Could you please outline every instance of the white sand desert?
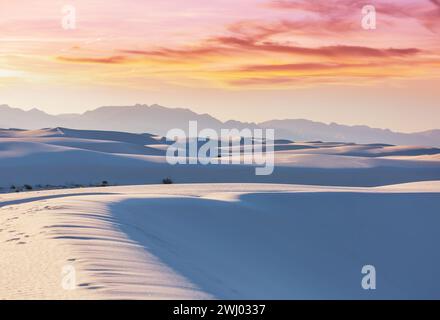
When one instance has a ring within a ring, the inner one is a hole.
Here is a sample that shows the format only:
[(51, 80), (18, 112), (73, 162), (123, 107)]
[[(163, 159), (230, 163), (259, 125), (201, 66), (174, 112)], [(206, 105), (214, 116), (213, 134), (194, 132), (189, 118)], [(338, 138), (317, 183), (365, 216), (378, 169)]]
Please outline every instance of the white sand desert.
[(83, 186), (96, 185), (106, 180), (110, 185), (127, 185), (160, 184), (164, 178), (170, 177), (176, 183), (266, 183), (303, 184), (345, 186), (377, 186), (418, 181), (440, 180), (440, 149), (436, 148), (374, 144), (360, 145), (349, 143), (298, 142), (280, 141), (275, 144), (275, 160), (277, 167), (273, 174), (266, 176), (255, 176), (255, 167), (243, 165), (202, 165), (170, 166), (165, 159), (165, 140), (148, 134), (134, 134), (118, 132), (74, 130), (63, 128), (56, 128), (32, 131), (12, 130), (0, 130), (0, 188), (0, 192), (10, 192), (10, 186), (32, 185), (34, 188), (52, 186)]
[[(162, 141), (156, 137), (107, 132), (77, 131), (59, 128), (35, 131), (3, 130), (0, 136), (0, 222), (0, 299), (263, 299), (348, 298), (371, 299), (396, 298), (439, 298), (440, 240), (440, 181), (439, 149), (329, 143), (283, 143), (276, 146), (276, 168), (273, 176), (257, 177), (248, 166), (170, 166), (164, 161)], [(374, 264), (377, 271), (377, 290), (367, 291), (361, 288), (361, 267)], [(28, 192), (12, 192), (11, 185), (20, 190), (27, 183), (34, 189)], [(115, 187), (85, 187), (104, 181)], [(164, 177), (171, 177), (176, 184), (160, 184)], [(73, 277), (75, 286), (66, 286), (66, 277)], [(62, 185), (76, 188), (58, 189)]]

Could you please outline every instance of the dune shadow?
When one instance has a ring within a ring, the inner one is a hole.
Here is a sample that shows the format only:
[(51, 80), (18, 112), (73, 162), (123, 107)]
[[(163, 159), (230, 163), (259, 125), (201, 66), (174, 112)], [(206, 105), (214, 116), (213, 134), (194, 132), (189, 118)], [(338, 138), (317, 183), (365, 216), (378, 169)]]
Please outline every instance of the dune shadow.
[[(110, 209), (121, 230), (132, 240), (157, 257), (165, 264), (206, 292), (218, 298), (231, 299), (390, 299), (435, 299), (440, 298), (440, 281), (437, 276), (440, 265), (440, 254), (437, 247), (440, 240), (438, 229), (440, 222), (440, 198), (438, 193), (398, 193), (310, 192), (304, 193), (255, 193), (242, 195), (239, 202), (231, 202), (198, 198), (164, 198), (132, 199), (112, 204)], [(377, 268), (377, 291), (367, 291), (361, 288), (361, 268), (369, 263)]]

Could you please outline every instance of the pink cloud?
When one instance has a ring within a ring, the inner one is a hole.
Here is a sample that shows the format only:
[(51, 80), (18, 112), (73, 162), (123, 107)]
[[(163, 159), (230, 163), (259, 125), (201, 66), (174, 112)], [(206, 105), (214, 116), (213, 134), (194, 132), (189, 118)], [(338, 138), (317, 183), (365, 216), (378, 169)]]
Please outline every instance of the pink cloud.
[[(434, 0), (399, 1), (399, 4), (394, 1), (374, 0), (370, 1), (360, 0), (329, 0), (323, 1), (319, 0), (315, 1), (297, 0), (272, 0), (267, 3), (267, 6), (275, 9), (300, 11), (310, 13), (319, 17), (322, 22), (327, 21), (333, 21), (337, 20), (350, 21), (354, 19), (359, 19), (359, 12), (364, 5), (373, 5), (379, 15), (391, 18), (397, 18), (414, 19), (431, 31), (440, 31), (440, 0)], [(405, 25), (405, 20), (401, 22)]]

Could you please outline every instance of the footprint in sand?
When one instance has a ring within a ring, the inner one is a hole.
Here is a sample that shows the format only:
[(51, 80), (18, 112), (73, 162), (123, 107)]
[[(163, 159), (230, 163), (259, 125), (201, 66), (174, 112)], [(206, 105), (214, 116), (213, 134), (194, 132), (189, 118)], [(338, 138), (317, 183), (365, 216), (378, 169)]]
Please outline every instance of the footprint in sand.
[(82, 283), (77, 285), (80, 287), (87, 287), (91, 285), (91, 283)]
[(4, 242), (8, 242), (17, 241), (21, 239), (22, 238), (12, 238), (7, 240)]
[(78, 287), (82, 287), (87, 289), (88, 290), (95, 290), (103, 288), (102, 286), (94, 285), (91, 283), (82, 283), (78, 285)]

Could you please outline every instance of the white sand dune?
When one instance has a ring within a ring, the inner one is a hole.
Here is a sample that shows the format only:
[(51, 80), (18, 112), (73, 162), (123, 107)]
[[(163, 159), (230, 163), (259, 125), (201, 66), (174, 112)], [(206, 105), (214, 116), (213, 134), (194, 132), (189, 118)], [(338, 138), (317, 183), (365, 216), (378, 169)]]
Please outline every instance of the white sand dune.
[(112, 185), (155, 184), (161, 183), (163, 179), (169, 177), (176, 183), (272, 183), (353, 186), (373, 186), (440, 179), (440, 149), (382, 145), (378, 144), (364, 145), (325, 142), (291, 143), (287, 141), (278, 141), (275, 147), (275, 172), (269, 176), (256, 176), (254, 167), (246, 165), (182, 165), (172, 166), (167, 163), (165, 157), (166, 141), (162, 138), (146, 134), (134, 134), (121, 132), (78, 130), (57, 128), (30, 131), (18, 130), (0, 130), (0, 192), (9, 192), (12, 185), (17, 186), (27, 185), (44, 187), (50, 186), (96, 185), (106, 180)]
[[(247, 299), (357, 298), (361, 299), (408, 298), (440, 298), (438, 271), (440, 267), (439, 241), (440, 181), (371, 188), (335, 187), (266, 184), (208, 184), (135, 186), (43, 191), (0, 195), (0, 298), (111, 299), (117, 298), (138, 299), (210, 299), (214, 298)], [(361, 267), (367, 264), (375, 265), (377, 273), (377, 288), (374, 292), (361, 289)], [(61, 269), (66, 265), (76, 268), (76, 290), (63, 290)]]
[[(215, 299), (279, 299), (330, 298), (335, 299), (440, 298), (438, 272), (440, 265), (439, 243), (440, 201), (440, 149), (376, 144), (362, 145), (333, 142), (302, 142), (276, 141), (275, 146), (275, 172), (269, 176), (255, 176), (255, 167), (246, 165), (169, 165), (164, 157), (167, 143), (163, 138), (147, 134), (132, 134), (121, 132), (89, 131), (56, 128), (31, 131), (21, 130), (0, 130), (0, 287), (0, 299)], [(361, 288), (361, 267), (368, 264), (377, 268), (377, 291), (366, 291)], [(65, 290), (66, 268), (75, 268), (76, 289)], [(105, 180), (111, 185), (128, 185), (103, 188), (83, 188)], [(37, 191), (12, 193), (26, 184)], [(160, 185), (169, 176), (176, 184)], [(74, 186), (82, 188), (49, 190), (58, 187)]]

